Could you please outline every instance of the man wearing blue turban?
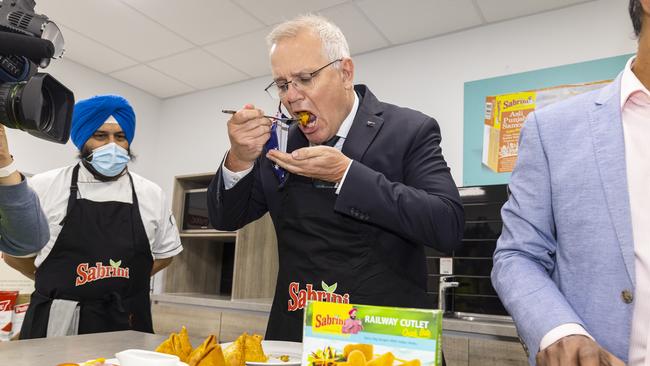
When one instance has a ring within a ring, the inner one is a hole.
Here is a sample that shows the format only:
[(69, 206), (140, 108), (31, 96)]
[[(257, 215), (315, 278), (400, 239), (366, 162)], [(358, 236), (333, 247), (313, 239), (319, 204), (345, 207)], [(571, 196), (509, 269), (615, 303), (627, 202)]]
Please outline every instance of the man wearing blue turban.
[(161, 190), (156, 184), (130, 171), (127, 165), (131, 159), (130, 147), (135, 133), (135, 113), (127, 100), (117, 95), (101, 95), (80, 101), (75, 105), (71, 129), (71, 139), (79, 151), (80, 163), (36, 175), (29, 180), (29, 184), (38, 194), (50, 226), (50, 242), (33, 258), (15, 258), (8, 264), (35, 280), (35, 288), (20, 334), (21, 339), (124, 330), (153, 332), (150, 303), (150, 276), (170, 264), (173, 257), (182, 251), (178, 230)]

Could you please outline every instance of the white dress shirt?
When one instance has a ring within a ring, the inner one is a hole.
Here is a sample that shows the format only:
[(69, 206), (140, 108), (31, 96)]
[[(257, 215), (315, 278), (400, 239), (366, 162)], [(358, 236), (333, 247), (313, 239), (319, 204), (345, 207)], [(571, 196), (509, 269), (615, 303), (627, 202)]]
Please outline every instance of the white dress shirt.
[[(355, 91), (353, 106), (350, 112), (343, 121), (336, 134), (339, 138), (334, 147), (341, 150), (357, 113), (360, 101)], [(226, 158), (222, 164), (222, 165), (222, 174), (224, 182), (224, 188), (227, 190), (233, 187), (240, 180), (252, 171), (253, 166), (243, 171), (237, 172), (233, 172), (225, 167)], [(339, 193), (351, 165), (351, 160), (341, 180), (336, 187), (336, 194)]]
[[(634, 304), (628, 366), (650, 365), (650, 354), (648, 350), (650, 331), (650, 195), (647, 190), (650, 185), (650, 139), (650, 92), (640, 81), (632, 71), (631, 66), (635, 58), (633, 56), (628, 62), (623, 72), (621, 83), (621, 100), (622, 122), (624, 131), (625, 157), (634, 243), (636, 282), (634, 297)], [(578, 324), (568, 323), (559, 326), (553, 329), (543, 337), (540, 346), (541, 351), (561, 338), (569, 335), (580, 334), (589, 336), (585, 329)]]
[(623, 74), (621, 96), (622, 119), (624, 132), (627, 176), (634, 243), (636, 282), (634, 297), (634, 307), (630, 340), (629, 361), (630, 366), (650, 365), (650, 354), (648, 350), (648, 344), (650, 333), (650, 194), (648, 190), (650, 186), (650, 92), (639, 80), (631, 70), (632, 58), (628, 63)]
[[(175, 256), (183, 250), (178, 230), (170, 209), (166, 202), (163, 190), (154, 183), (130, 171), (133, 181), (133, 185), (138, 199), (140, 215), (149, 241), (153, 259), (161, 259)], [(38, 252), (34, 263), (38, 268), (50, 253), (62, 229), (60, 223), (66, 215), (72, 173), (74, 165), (38, 174), (28, 179), (28, 184), (32, 187), (39, 197), (41, 206), (49, 224), (50, 232), (50, 240), (42, 250)], [(78, 183), (78, 197), (97, 202), (115, 201), (119, 202), (132, 203), (132, 190), (129, 177), (125, 175), (112, 182), (102, 182), (96, 179), (82, 164), (79, 170)]]

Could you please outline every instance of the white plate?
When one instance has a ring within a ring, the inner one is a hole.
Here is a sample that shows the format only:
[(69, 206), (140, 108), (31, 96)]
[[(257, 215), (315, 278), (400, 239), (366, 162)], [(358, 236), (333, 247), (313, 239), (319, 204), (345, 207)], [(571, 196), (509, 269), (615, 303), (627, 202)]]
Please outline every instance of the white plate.
[[(279, 341), (262, 341), (262, 345), (264, 352), (270, 359), (266, 362), (246, 362), (246, 365), (253, 366), (295, 366), (301, 364), (302, 352), (302, 343), (297, 342)], [(281, 355), (289, 355), (289, 361), (286, 362), (279, 359)], [(227, 348), (232, 342), (221, 344), (222, 348)]]
[[(111, 364), (120, 366), (118, 365), (120, 365), (119, 361), (115, 358), (111, 358), (113, 359), (106, 359), (105, 362)], [(188, 364), (183, 362), (179, 361), (177, 365), (178, 366), (188, 366)], [(83, 364), (81, 363), (80, 363), (78, 364)], [(89, 361), (91, 361), (90, 359)], [(87, 360), (86, 362), (88, 362)]]

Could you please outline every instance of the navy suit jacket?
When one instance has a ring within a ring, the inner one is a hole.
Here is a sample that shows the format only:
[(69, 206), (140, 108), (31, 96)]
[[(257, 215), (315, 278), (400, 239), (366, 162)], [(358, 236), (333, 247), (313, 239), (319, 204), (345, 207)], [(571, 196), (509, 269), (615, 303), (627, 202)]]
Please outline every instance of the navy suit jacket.
[[(441, 252), (450, 252), (460, 244), (464, 223), (464, 214), (458, 191), (442, 154), (440, 128), (435, 120), (417, 111), (381, 102), (363, 84), (354, 87), (360, 98), (359, 108), (342, 149), (343, 153), (353, 161), (333, 207), (336, 213), (354, 218), (378, 228), (377, 244), (392, 267), (420, 264), (410, 270), (410, 277), (426, 290), (426, 266), (423, 246), (430, 246)], [(281, 208), (282, 191), (278, 189), (279, 182), (271, 168), (271, 162), (262, 155), (256, 162), (253, 171), (228, 190), (224, 188), (221, 168), (216, 174), (208, 189), (210, 221), (218, 230), (236, 230), (257, 219), (268, 211), (278, 230), (276, 218)], [(296, 124), (290, 127), (287, 152), (310, 145)]]

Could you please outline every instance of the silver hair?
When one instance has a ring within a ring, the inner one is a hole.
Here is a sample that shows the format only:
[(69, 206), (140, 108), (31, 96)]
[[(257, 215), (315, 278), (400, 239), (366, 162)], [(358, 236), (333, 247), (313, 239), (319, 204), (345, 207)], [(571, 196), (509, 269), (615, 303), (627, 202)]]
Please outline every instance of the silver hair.
[[(277, 26), (268, 34), (266, 38), (268, 46), (271, 47), (280, 40), (297, 36), (301, 31), (306, 30), (310, 31), (320, 38), (323, 48), (323, 55), (331, 61), (342, 58), (350, 58), (350, 53), (348, 43), (340, 28), (324, 17), (311, 14), (306, 14), (285, 22)], [(340, 63), (333, 65), (338, 68)]]

